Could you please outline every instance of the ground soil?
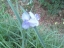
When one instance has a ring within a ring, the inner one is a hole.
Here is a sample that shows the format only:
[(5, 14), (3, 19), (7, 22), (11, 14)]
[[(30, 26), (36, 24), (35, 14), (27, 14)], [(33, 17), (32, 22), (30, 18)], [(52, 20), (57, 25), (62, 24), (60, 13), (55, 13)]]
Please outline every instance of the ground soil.
[(64, 11), (59, 11), (58, 15), (51, 15), (47, 13), (47, 10), (44, 10), (40, 5), (38, 1), (33, 1), (35, 2), (34, 5), (34, 11), (35, 9), (37, 14), (38, 12), (41, 16), (40, 22), (44, 23), (48, 24), (46, 23), (51, 24), (55, 24), (56, 21), (58, 24), (60, 24), (64, 21), (62, 20), (64, 17), (63, 13), (64, 15)]

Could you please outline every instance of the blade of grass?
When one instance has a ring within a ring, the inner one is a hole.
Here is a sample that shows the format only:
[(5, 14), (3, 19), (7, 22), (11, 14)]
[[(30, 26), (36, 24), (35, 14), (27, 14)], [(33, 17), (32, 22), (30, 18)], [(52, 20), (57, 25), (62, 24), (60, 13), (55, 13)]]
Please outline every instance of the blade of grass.
[(18, 43), (14, 42), (12, 43), (16, 44), (18, 47), (22, 48)]
[(46, 36), (45, 41), (46, 41), (50, 35), (54, 34), (58, 31), (55, 31), (50, 33)]
[(22, 31), (21, 24), (21, 20), (19, 16), (21, 16), (19, 14), (14, 8), (11, 1), (10, 0), (6, 0), (8, 1), (8, 3), (15, 14), (18, 20), (20, 26), (20, 30), (22, 35), (22, 48), (24, 48), (24, 37)]
[(5, 48), (7, 48), (1, 41), (0, 44)]
[(9, 48), (11, 48), (8, 43), (4, 40), (3, 43)]
[(15, 14), (17, 18), (20, 25), (21, 25), (21, 21), (19, 13), (17, 12), (13, 6), (11, 1), (10, 0), (6, 0), (8, 1), (8, 3)]
[(18, 37), (22, 38), (21, 39), (23, 38), (19, 35), (15, 33), (14, 32), (2, 27), (1, 26), (0, 24), (0, 29), (1, 27), (4, 31), (5, 30), (10, 33), (17, 36)]
[(62, 41), (59, 47), (57, 48), (61, 48), (62, 44), (63, 46), (64, 40), (64, 35), (62, 38)]
[(32, 42), (28, 40), (29, 43), (35, 47), (37, 47), (33, 44), (35, 43), (32, 43)]
[(18, 5), (18, 0), (16, 0), (16, 7), (17, 11), (19, 11), (18, 8), (19, 10)]
[(18, 47), (23, 48), (17, 43), (16, 42), (14, 39), (14, 38), (10, 37), (13, 41), (13, 43), (17, 45)]

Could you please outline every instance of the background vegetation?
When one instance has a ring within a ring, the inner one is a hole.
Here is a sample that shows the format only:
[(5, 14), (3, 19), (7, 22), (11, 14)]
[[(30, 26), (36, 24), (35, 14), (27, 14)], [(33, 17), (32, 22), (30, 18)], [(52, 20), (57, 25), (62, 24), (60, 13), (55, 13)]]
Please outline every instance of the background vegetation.
[[(7, 12), (8, 6), (10, 9), (10, 7), (7, 1), (3, 0), (0, 0), (0, 48), (44, 48), (41, 44), (38, 37), (37, 36), (37, 35), (34, 30), (34, 28), (31, 28), (27, 30), (25, 30), (21, 27), (21, 23), (20, 25), (19, 22), (17, 18), (15, 19), (12, 17), (16, 15), (17, 14), (13, 15), (11, 15)], [(64, 48), (64, 34), (62, 33), (60, 33), (59, 28), (60, 28), (64, 29), (64, 24), (58, 25), (53, 25), (49, 24), (47, 25), (43, 23), (37, 27), (37, 29), (42, 39), (42, 40), (44, 43), (46, 47), (47, 48)], [(58, 0), (53, 0), (55, 1), (51, 0), (50, 2), (45, 0), (39, 0), (40, 4), (45, 6), (49, 12), (55, 14), (53, 13), (58, 13), (56, 12), (58, 8), (58, 10), (59, 10), (64, 8), (62, 1), (63, 3), (64, 1)], [(16, 7), (13, 9), (19, 9), (18, 6), (19, 6), (17, 1), (19, 0), (10, 0), (13, 2), (13, 6)], [(22, 8), (20, 11), (16, 10), (19, 14), (20, 16), (22, 13)]]
[(42, 7), (44, 6), (48, 11), (48, 13), (53, 14), (58, 14), (59, 11), (63, 9), (64, 9), (64, 0), (38, 0)]

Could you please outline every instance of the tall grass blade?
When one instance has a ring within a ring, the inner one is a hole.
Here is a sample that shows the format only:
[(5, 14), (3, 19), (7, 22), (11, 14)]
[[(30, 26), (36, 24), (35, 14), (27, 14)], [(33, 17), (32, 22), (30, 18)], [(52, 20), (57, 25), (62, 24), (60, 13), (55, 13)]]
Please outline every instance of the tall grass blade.
[(0, 44), (5, 48), (7, 48), (1, 41)]
[(21, 21), (19, 13), (17, 12), (13, 6), (11, 1), (10, 0), (6, 0), (8, 1), (8, 3), (15, 14), (17, 18), (20, 25), (21, 25)]
[[(14, 9), (14, 7), (13, 7), (12, 2), (10, 0), (7, 0), (12, 10), (13, 10), (14, 13), (14, 12), (18, 20), (20, 26), (21, 26), (21, 19), (20, 19), (20, 16), (19, 13)], [(23, 33), (22, 33), (22, 48), (24, 48), (24, 36)], [(22, 28), (20, 27), (20, 31)], [(21, 31), (22, 32), (22, 31)]]

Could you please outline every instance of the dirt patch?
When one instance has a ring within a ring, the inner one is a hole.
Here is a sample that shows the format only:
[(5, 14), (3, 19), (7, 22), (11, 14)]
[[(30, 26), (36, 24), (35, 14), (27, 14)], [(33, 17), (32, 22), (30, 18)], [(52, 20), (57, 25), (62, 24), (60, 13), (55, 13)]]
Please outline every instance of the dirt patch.
[(64, 12), (63, 10), (58, 12), (60, 13), (57, 15), (49, 15), (47, 12), (47, 10), (45, 10), (42, 8), (37, 0), (35, 0), (34, 3), (34, 9), (32, 9), (36, 11), (37, 14), (38, 12), (41, 16), (40, 23), (53, 24), (55, 24), (55, 22), (59, 22), (57, 23), (60, 24), (63, 22), (62, 18), (64, 18), (64, 14), (63, 16)]

